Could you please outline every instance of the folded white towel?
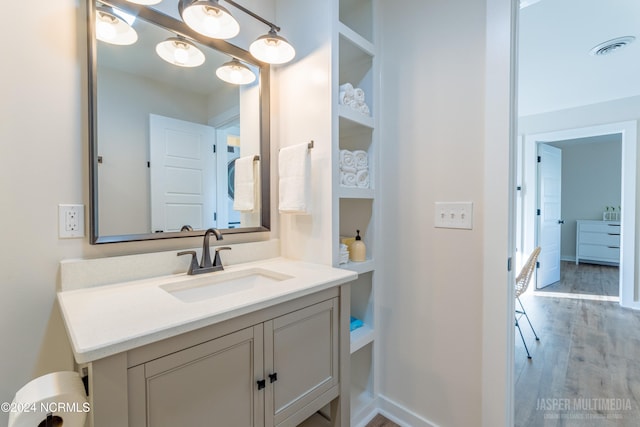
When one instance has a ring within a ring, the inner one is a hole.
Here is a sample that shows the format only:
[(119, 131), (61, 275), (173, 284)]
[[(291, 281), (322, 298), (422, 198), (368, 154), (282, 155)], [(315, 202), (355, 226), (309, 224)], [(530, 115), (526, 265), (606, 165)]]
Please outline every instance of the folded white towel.
[(279, 153), (279, 213), (302, 214), (309, 214), (311, 211), (310, 201), (311, 191), (311, 164), (310, 155), (307, 142), (288, 147), (282, 148)]
[(365, 99), (365, 95), (364, 91), (360, 88), (355, 88), (353, 97), (356, 101), (360, 103), (364, 103)]
[(351, 187), (356, 187), (357, 174), (355, 173), (346, 172), (342, 172), (340, 173), (341, 179), (341, 184), (342, 186)]
[(242, 212), (254, 212), (258, 205), (259, 183), (259, 161), (254, 159), (253, 155), (236, 159), (235, 164), (234, 189), (234, 196), (233, 209)]
[(364, 170), (359, 170), (356, 175), (356, 186), (359, 188), (369, 188), (370, 184), (368, 169), (362, 169)]
[(343, 149), (339, 153), (339, 164), (342, 170), (347, 170), (356, 169), (355, 157), (351, 151)]
[(366, 151), (362, 150), (355, 150), (357, 151), (353, 151), (353, 154), (355, 162), (355, 166), (357, 170), (361, 170), (369, 168), (368, 167), (368, 154)]

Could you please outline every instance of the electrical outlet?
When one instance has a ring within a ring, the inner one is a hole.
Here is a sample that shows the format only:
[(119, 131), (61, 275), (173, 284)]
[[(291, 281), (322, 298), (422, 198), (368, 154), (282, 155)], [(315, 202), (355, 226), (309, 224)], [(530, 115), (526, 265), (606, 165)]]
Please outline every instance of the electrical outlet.
[(80, 204), (59, 204), (59, 238), (81, 238), (85, 236), (84, 229), (84, 205)]
[(472, 229), (473, 217), (473, 202), (435, 202), (435, 210), (434, 227), (439, 228)]

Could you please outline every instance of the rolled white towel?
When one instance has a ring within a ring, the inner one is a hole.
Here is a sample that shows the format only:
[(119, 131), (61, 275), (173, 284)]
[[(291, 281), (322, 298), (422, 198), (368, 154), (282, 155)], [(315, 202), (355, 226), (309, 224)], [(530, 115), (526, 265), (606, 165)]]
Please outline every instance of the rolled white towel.
[(354, 94), (353, 98), (357, 101), (361, 103), (364, 103), (365, 101), (365, 95), (364, 91), (360, 88), (355, 88), (354, 90)]
[(353, 173), (355, 174), (358, 170), (355, 166), (353, 167), (348, 167), (341, 164), (340, 167), (340, 171), (343, 172), (349, 173)]
[(359, 110), (360, 106), (360, 104), (354, 99), (353, 99), (345, 103), (344, 105), (346, 105), (352, 109), (355, 110)]
[(350, 169), (354, 169), (356, 167), (355, 162), (355, 158), (352, 151), (346, 150), (340, 150), (339, 157), (340, 165), (341, 169), (350, 170)]
[(369, 188), (370, 184), (368, 169), (362, 169), (364, 170), (359, 170), (356, 175), (356, 186), (359, 188)]
[(369, 168), (368, 167), (368, 154), (366, 151), (362, 150), (357, 150), (353, 152), (353, 154), (355, 161), (355, 167), (358, 171)]
[(350, 83), (346, 83), (341, 85), (340, 85), (339, 89), (341, 92), (345, 92), (350, 95), (353, 96), (354, 92), (354, 88), (352, 84)]
[(342, 105), (350, 106), (354, 99), (355, 91), (351, 83), (346, 83), (341, 85), (339, 89), (339, 103)]
[(356, 187), (356, 181), (357, 177), (356, 173), (341, 172), (341, 184), (342, 186), (351, 187)]
[(367, 104), (365, 103), (364, 103), (360, 105), (358, 109), (359, 112), (365, 115), (370, 116), (370, 110)]

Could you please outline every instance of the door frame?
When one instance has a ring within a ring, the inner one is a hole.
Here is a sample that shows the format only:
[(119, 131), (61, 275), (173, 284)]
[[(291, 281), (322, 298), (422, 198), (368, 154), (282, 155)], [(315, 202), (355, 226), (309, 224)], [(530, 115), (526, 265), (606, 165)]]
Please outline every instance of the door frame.
[(523, 241), (523, 253), (530, 253), (535, 247), (537, 236), (536, 220), (537, 186), (537, 164), (535, 160), (537, 155), (537, 147), (539, 143), (547, 143), (556, 141), (612, 134), (622, 134), (622, 158), (621, 203), (623, 214), (621, 220), (622, 229), (620, 271), (620, 305), (627, 308), (640, 309), (640, 301), (636, 300), (635, 267), (636, 262), (635, 233), (636, 201), (637, 153), (637, 121), (625, 121), (587, 127), (570, 129), (534, 134), (523, 135), (523, 176), (523, 204), (524, 220), (522, 225)]

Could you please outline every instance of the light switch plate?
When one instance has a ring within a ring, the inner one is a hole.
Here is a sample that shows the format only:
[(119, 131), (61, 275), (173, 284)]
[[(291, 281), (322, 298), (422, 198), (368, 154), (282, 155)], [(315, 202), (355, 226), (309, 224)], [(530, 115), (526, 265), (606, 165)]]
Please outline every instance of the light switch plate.
[(84, 205), (80, 204), (59, 204), (59, 238), (81, 238), (85, 236), (84, 227)]
[(437, 228), (471, 229), (473, 228), (473, 202), (435, 202), (434, 225)]

